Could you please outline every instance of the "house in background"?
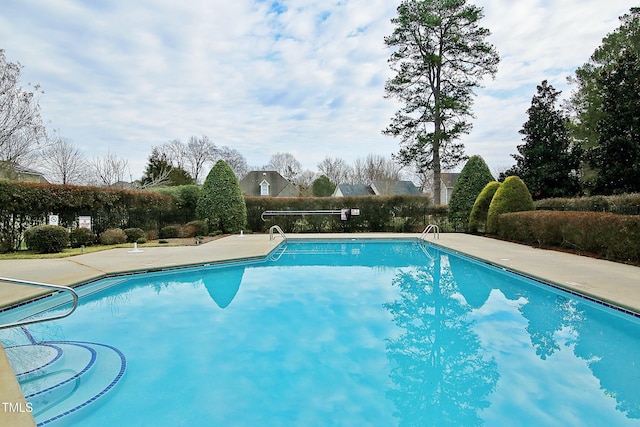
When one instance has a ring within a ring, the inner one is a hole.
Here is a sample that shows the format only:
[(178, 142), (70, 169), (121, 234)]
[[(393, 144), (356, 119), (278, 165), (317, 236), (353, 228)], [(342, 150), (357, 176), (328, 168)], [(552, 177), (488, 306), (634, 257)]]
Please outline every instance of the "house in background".
[(27, 168), (17, 164), (4, 161), (0, 162), (0, 179), (5, 179), (17, 181), (37, 183), (48, 183), (48, 181), (43, 174), (35, 170)]
[(250, 171), (239, 183), (242, 191), (244, 195), (249, 196), (282, 197), (298, 197), (300, 192), (297, 186), (286, 179), (276, 171)]
[(373, 195), (387, 196), (392, 195), (422, 195), (421, 191), (410, 181), (374, 181), (371, 185), (355, 184), (338, 184), (332, 196), (337, 197), (366, 196)]
[(440, 199), (442, 205), (448, 205), (456, 182), (460, 174), (461, 173), (446, 173), (441, 173), (440, 186)]

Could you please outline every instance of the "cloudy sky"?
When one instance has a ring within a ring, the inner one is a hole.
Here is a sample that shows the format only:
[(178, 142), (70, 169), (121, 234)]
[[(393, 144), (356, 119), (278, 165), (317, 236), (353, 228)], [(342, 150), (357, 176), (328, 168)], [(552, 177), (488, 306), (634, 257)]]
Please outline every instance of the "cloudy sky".
[[(340, 157), (349, 162), (372, 153), (388, 156), (398, 149), (398, 140), (381, 134), (398, 106), (384, 97), (384, 82), (391, 75), (387, 62), (390, 53), (382, 39), (392, 32), (391, 22), (400, 0), (181, 0), (0, 0), (0, 48), (5, 49), (7, 60), (23, 64), (22, 83), (39, 83), (45, 92), (40, 99), (43, 117), (49, 130), (57, 129), (89, 158), (113, 153), (128, 158), (134, 180), (140, 177), (152, 148), (176, 138), (186, 142), (191, 135), (207, 135), (218, 145), (226, 145), (241, 152), (252, 166), (264, 165), (275, 152), (291, 153), (310, 171), (326, 156)], [(537, 85), (545, 78), (568, 97), (567, 77), (588, 58), (604, 36), (619, 26), (618, 18), (635, 4), (630, 0), (476, 0), (475, 4), (484, 8), (483, 25), (493, 32), (490, 39), (502, 57), (497, 76), (476, 92), (474, 130), (463, 138), (468, 155), (481, 154), (494, 172), (512, 165), (511, 155), (521, 141), (518, 131), (526, 119), (526, 112)]]

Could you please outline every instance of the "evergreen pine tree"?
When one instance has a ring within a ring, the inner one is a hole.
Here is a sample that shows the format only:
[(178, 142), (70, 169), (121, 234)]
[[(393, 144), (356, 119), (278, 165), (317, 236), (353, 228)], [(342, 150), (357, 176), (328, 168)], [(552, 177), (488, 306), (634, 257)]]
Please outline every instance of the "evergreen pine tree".
[(602, 108), (604, 113), (598, 124), (599, 138), (599, 145), (593, 149), (591, 157), (591, 165), (598, 170), (598, 174), (594, 191), (599, 194), (612, 194), (636, 192), (640, 192), (640, 55), (628, 50), (621, 57), (613, 70), (603, 73), (600, 79), (600, 83), (604, 91), (603, 104)]
[(196, 208), (196, 215), (199, 219), (207, 221), (209, 226), (209, 230), (218, 230), (224, 233), (234, 233), (243, 230), (246, 225), (247, 219), (247, 214), (245, 201), (237, 179), (231, 168), (223, 160), (219, 160), (210, 171), (203, 185), (202, 193)]
[(517, 175), (525, 182), (534, 199), (540, 199), (554, 197), (569, 197), (579, 195), (580, 187), (577, 172), (580, 166), (580, 149), (572, 145), (568, 135), (568, 120), (564, 113), (556, 105), (561, 91), (556, 90), (545, 80), (537, 87), (537, 91), (532, 100), (531, 106), (527, 111), (529, 117), (519, 132), (524, 135), (524, 144), (517, 146), (518, 153), (511, 156), (517, 161), (515, 166), (501, 176)]

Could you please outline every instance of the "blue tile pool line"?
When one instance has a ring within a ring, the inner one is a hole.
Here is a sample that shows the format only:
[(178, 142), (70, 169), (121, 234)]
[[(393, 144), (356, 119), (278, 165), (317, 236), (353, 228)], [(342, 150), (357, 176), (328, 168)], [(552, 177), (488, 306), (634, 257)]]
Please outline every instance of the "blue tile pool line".
[[(36, 425), (43, 426), (61, 419), (66, 416), (70, 415), (87, 406), (97, 400), (113, 388), (121, 379), (126, 369), (126, 359), (123, 353), (115, 347), (105, 344), (92, 342), (74, 341), (52, 341), (46, 343), (59, 344), (70, 344), (85, 347), (83, 344), (94, 346), (100, 346), (108, 348), (117, 353), (120, 358), (121, 363), (121, 367), (117, 375), (111, 383), (107, 385), (104, 389), (94, 396), (73, 408), (68, 410), (61, 414), (39, 423)], [(91, 351), (95, 354), (95, 350)]]
[(57, 342), (52, 342), (54, 345), (55, 343), (62, 344), (72, 344), (86, 349), (91, 353), (91, 358), (87, 365), (82, 370), (71, 377), (61, 382), (46, 389), (40, 390), (34, 393), (25, 396), (25, 398), (31, 398), (38, 395), (48, 392), (77, 379), (84, 375), (88, 370), (92, 368), (95, 363), (97, 354), (95, 350), (92, 348), (84, 345), (71, 342), (64, 342), (61, 341)]

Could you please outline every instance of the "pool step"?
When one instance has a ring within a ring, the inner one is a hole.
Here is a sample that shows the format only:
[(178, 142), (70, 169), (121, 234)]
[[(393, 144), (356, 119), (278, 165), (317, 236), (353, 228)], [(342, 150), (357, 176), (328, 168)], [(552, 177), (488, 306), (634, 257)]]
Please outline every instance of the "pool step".
[(96, 343), (68, 341), (51, 341), (28, 345), (8, 347), (6, 351), (27, 400), (33, 408), (33, 414), (38, 425), (49, 425), (54, 421), (76, 413), (81, 409), (96, 402), (119, 382), (126, 368), (126, 359), (120, 351), (112, 346)]

